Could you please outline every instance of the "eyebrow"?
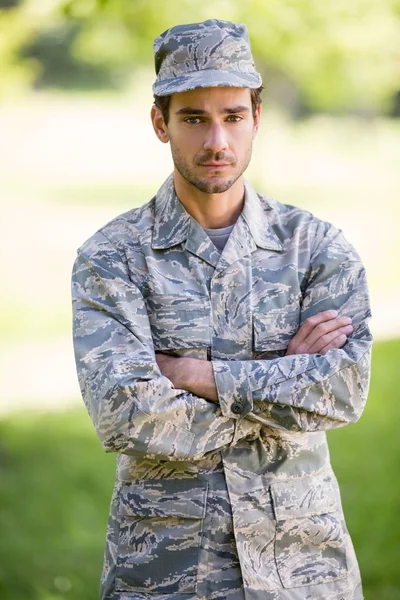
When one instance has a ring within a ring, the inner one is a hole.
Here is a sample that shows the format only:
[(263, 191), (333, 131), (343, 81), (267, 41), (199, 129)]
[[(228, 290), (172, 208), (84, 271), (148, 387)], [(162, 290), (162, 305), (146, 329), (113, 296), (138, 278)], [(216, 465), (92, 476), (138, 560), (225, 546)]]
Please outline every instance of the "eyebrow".
[[(176, 115), (204, 115), (208, 114), (206, 110), (189, 107), (184, 107), (175, 112)], [(249, 112), (249, 107), (243, 105), (239, 105), (235, 107), (227, 107), (222, 110), (220, 114), (235, 114), (241, 112)]]

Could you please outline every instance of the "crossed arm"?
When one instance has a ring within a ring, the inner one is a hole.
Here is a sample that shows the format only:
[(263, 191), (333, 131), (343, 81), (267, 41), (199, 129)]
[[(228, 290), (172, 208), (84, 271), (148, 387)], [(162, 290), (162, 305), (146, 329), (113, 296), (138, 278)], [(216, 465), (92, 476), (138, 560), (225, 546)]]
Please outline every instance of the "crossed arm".
[[(119, 234), (112, 241), (99, 232), (80, 249), (74, 267), (72, 283), (75, 355), (82, 394), (95, 427), (106, 451), (144, 454), (174, 460), (196, 459), (208, 452), (225, 447), (249, 433), (248, 429), (264, 422), (273, 427), (297, 431), (323, 430), (342, 426), (355, 421), (361, 414), (368, 393), (371, 338), (367, 324), (370, 314), (364, 270), (356, 253), (340, 234), (332, 230), (331, 235), (324, 235), (311, 262), (310, 274), (304, 291), (301, 314), (302, 326), (291, 342), (286, 356), (271, 360), (197, 361), (188, 358), (174, 359), (154, 353), (151, 329), (142, 293), (131, 279)], [(323, 322), (318, 322), (318, 315), (331, 308), (340, 310), (342, 317), (323, 315)], [(343, 316), (352, 317), (355, 332), (346, 331)], [(239, 415), (234, 408), (240, 403), (243, 407)], [(347, 336), (347, 344), (339, 338), (339, 333)]]
[[(339, 316), (337, 310), (327, 310), (306, 319), (290, 342), (286, 355), (305, 354), (320, 354), (325, 355), (329, 350), (343, 347), (349, 335), (353, 332), (352, 318)], [(175, 388), (186, 390), (196, 395), (218, 403), (218, 393), (212, 362), (186, 357), (175, 357), (161, 353), (156, 353), (156, 360), (162, 374), (170, 380)]]

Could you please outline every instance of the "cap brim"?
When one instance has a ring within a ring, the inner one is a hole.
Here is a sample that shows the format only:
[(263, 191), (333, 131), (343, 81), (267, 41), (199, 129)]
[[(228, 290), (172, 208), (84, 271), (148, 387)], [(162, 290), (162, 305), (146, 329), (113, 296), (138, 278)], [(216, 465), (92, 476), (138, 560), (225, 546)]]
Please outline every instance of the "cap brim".
[(213, 87), (237, 87), (255, 89), (262, 85), (262, 80), (260, 75), (255, 70), (253, 74), (236, 71), (213, 70), (209, 69), (194, 72), (155, 82), (152, 87), (154, 95), (164, 96), (200, 88)]

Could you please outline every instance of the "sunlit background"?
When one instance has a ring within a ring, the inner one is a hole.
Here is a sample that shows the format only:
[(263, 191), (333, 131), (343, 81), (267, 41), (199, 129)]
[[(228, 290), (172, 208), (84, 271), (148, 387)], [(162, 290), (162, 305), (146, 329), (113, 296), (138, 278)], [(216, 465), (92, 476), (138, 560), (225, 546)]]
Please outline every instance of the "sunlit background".
[(375, 339), (370, 401), (359, 424), (330, 434), (332, 460), (341, 485), (344, 508), (361, 566), (366, 600), (400, 600), (400, 502), (398, 426), (400, 419), (400, 265), (400, 0), (335, 0), (327, 4), (310, 0), (214, 0), (211, 4), (184, 0), (0, 0), (0, 200), (1, 204), (0, 321), (1, 328), (0, 409), (0, 600), (93, 600), (97, 598), (108, 507), (112, 487), (115, 457), (104, 455), (82, 403), (76, 379), (71, 340), (70, 274), (77, 247), (99, 227), (121, 212), (150, 200), (172, 168), (168, 147), (157, 141), (149, 120), (153, 74), (152, 39), (173, 24), (216, 18), (245, 22), (248, 27), (257, 66), (264, 79), (263, 121), (247, 176), (257, 190), (284, 202), (305, 208), (340, 227), (361, 255), (368, 273), (373, 315), (371, 326)]

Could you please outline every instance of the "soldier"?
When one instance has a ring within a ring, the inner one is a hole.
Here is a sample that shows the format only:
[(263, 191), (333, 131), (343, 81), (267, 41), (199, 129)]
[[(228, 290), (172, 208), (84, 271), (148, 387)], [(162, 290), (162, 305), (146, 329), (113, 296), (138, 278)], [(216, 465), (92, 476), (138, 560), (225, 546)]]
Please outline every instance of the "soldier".
[(358, 255), (339, 230), (306, 211), (257, 194), (243, 178), (261, 118), (261, 77), (255, 70), (245, 25), (210, 19), (202, 23), (172, 27), (154, 40), (156, 78), (151, 116), (156, 136), (170, 145), (175, 169), (151, 201), (110, 221), (80, 247), (73, 272), (74, 341), (78, 374), (84, 400), (105, 452), (117, 452), (117, 473), (110, 511), (101, 588), (101, 600), (223, 600), (358, 600), (363, 597), (356, 558), (343, 516), (337, 482), (331, 467), (325, 431), (355, 422), (361, 414), (368, 393), (371, 337), (368, 327), (370, 312), (365, 272)]

